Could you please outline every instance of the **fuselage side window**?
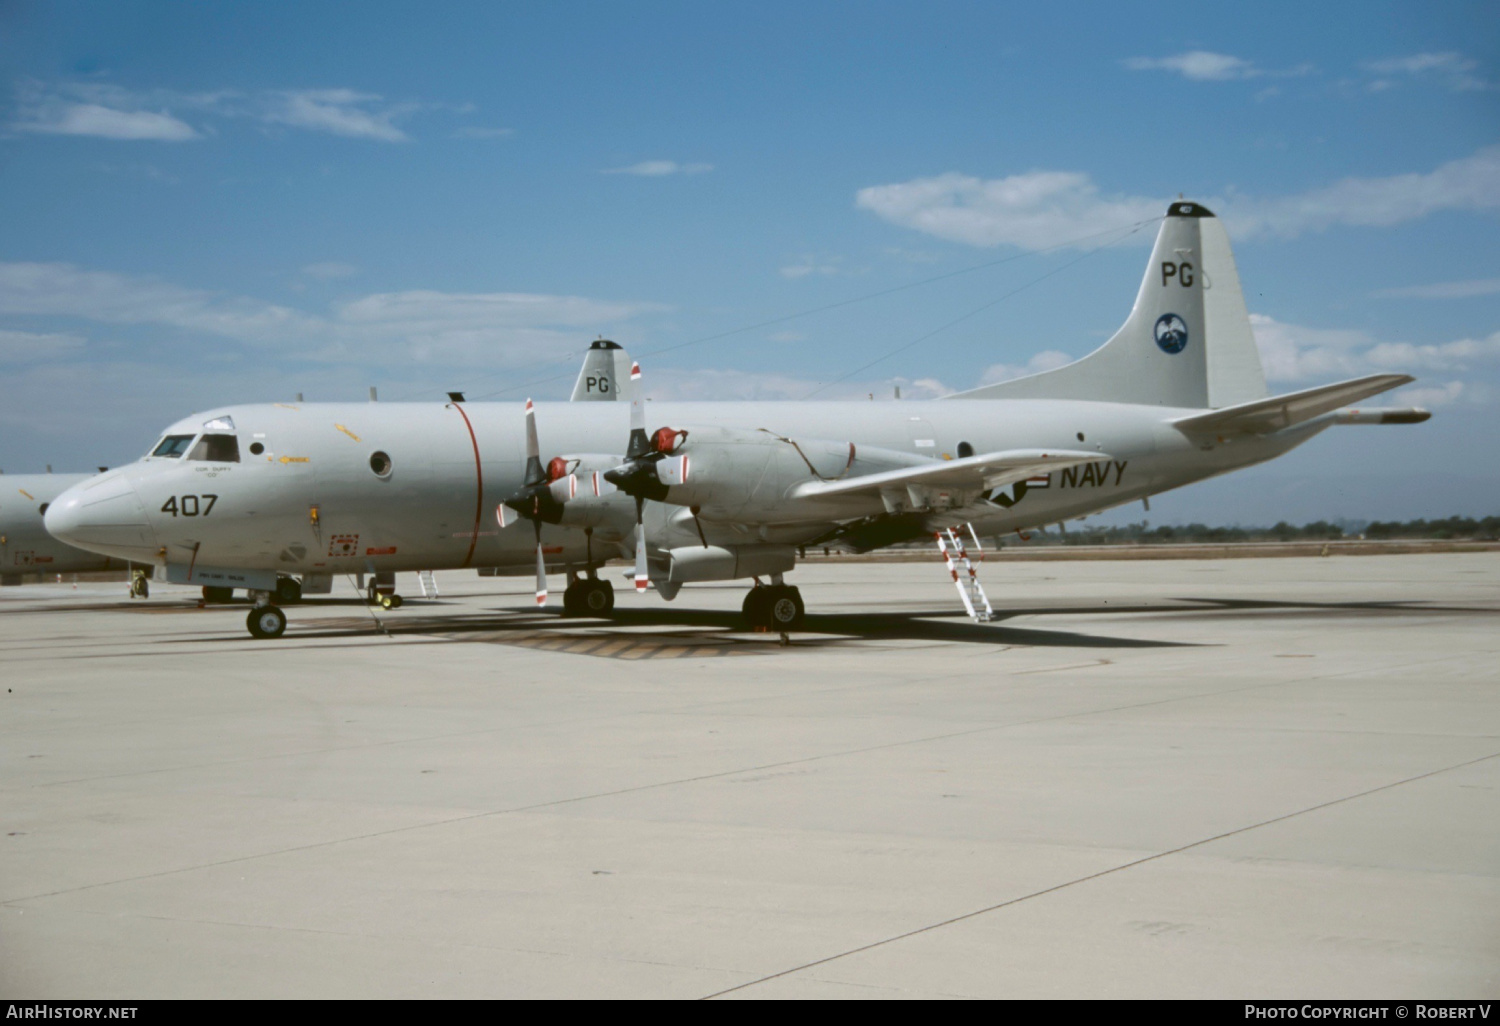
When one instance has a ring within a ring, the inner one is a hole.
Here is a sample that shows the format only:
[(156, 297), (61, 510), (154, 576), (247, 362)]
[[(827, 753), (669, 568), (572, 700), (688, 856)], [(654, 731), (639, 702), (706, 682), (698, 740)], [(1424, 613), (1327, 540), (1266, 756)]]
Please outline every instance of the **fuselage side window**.
[(204, 434), (194, 447), (187, 458), (194, 461), (223, 462), (239, 462), (239, 453), (236, 435), (212, 434)]
[(190, 434), (165, 436), (151, 453), (153, 457), (181, 458), (183, 454), (195, 436)]

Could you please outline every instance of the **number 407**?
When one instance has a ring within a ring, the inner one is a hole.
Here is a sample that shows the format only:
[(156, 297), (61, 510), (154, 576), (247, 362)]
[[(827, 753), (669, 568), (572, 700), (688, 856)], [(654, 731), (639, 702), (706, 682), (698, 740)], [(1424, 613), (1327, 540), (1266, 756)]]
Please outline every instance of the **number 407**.
[(218, 496), (211, 494), (203, 494), (202, 496), (194, 495), (173, 496), (168, 498), (161, 508), (161, 512), (169, 513), (175, 517), (180, 515), (190, 517), (202, 515), (206, 516), (211, 512)]

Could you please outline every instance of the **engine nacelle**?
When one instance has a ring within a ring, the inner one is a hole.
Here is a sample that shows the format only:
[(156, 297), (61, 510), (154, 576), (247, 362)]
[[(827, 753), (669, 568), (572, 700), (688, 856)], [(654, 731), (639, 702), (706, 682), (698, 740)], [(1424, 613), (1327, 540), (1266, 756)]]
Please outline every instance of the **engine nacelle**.
[(667, 553), (669, 561), (667, 581), (677, 583), (729, 580), (788, 572), (795, 566), (795, 551), (792, 546), (757, 544), (726, 546), (688, 546), (670, 549)]
[(599, 527), (610, 521), (618, 526), (627, 526), (634, 522), (634, 503), (630, 497), (618, 491), (603, 479), (603, 473), (621, 463), (621, 456), (606, 454), (571, 454), (559, 459), (565, 460), (570, 473), (576, 478), (576, 490), (563, 508), (560, 524), (575, 527)]
[(867, 474), (928, 462), (919, 456), (880, 449), (856, 449), (852, 442), (783, 437), (771, 431), (713, 427), (691, 427), (673, 455), (686, 458), (684, 480), (670, 483), (666, 502), (697, 508), (704, 520), (737, 521), (753, 513), (757, 523), (805, 519), (810, 513), (809, 503), (787, 499), (790, 489), (809, 480), (830, 480)]

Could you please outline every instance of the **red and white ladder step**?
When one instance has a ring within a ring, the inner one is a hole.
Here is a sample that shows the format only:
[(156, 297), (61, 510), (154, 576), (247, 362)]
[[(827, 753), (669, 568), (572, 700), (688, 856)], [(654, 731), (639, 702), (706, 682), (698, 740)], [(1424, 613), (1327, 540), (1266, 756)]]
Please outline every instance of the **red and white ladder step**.
[[(994, 616), (992, 608), (984, 591), (978, 581), (976, 569), (958, 529), (949, 527), (935, 533), (937, 544), (969, 616), (977, 622), (990, 622)], [(978, 555), (982, 553), (982, 548), (971, 524), (965, 524), (963, 529), (972, 541), (974, 552)]]

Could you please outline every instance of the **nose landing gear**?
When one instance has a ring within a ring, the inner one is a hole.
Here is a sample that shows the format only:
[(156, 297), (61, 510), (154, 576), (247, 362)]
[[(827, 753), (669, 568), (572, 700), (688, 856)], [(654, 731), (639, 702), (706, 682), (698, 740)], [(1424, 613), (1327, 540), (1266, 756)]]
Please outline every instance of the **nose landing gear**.
[(367, 586), (367, 604), (389, 610), (399, 608), (403, 603), (402, 597), (395, 592), (395, 575), (391, 572), (382, 572), (373, 576)]

